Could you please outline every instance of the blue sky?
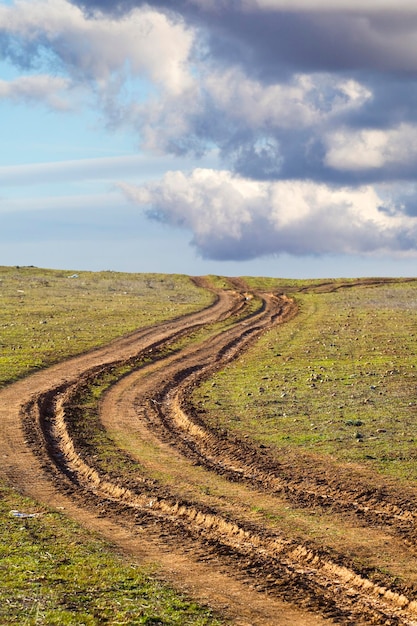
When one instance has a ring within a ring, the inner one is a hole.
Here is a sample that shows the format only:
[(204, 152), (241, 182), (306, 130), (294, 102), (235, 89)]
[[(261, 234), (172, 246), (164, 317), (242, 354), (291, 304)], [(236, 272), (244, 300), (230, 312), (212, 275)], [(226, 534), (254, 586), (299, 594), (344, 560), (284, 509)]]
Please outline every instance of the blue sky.
[(29, 265), (73, 269), (172, 272), (192, 274), (256, 275), (294, 277), (365, 276), (415, 276), (417, 267), (417, 89), (416, 78), (417, 10), (411, 2), (306, 0), (242, 0), (233, 4), (215, 0), (178, 0), (173, 11), (169, 2), (120, 2), (115, 15), (113, 3), (97, 0), (72, 3), (66, 0), (19, 0), (0, 3), (0, 217), (0, 265)]

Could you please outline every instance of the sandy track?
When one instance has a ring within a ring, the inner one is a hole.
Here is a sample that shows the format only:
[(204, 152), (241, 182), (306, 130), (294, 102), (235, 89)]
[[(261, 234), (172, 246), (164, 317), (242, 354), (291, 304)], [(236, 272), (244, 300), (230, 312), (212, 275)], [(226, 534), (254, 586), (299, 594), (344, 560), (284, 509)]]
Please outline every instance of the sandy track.
[[(355, 570), (346, 555), (332, 555), (317, 546), (306, 545), (261, 525), (249, 522), (236, 510), (236, 515), (179, 496), (175, 490), (150, 479), (137, 463), (134, 476), (106, 476), (79, 440), (74, 419), (80, 387), (112, 364), (128, 362), (139, 355), (157, 354), (158, 348), (204, 325), (244, 313), (247, 291), (243, 282), (235, 280), (235, 291), (223, 292), (209, 310), (133, 334), (102, 349), (59, 365), (5, 389), (0, 395), (3, 451), (0, 470), (16, 488), (50, 505), (61, 506), (87, 526), (95, 528), (133, 554), (160, 562), (166, 576), (219, 609), (228, 604), (228, 612), (236, 624), (313, 624), (328, 621), (349, 624), (417, 624), (417, 606), (406, 589), (373, 582), (364, 572)], [(366, 476), (355, 487), (331, 466), (313, 467), (308, 458), (280, 462), (247, 442), (208, 429), (188, 401), (189, 390), (202, 379), (237, 356), (264, 331), (296, 314), (294, 303), (283, 295), (263, 294), (263, 307), (255, 314), (235, 321), (227, 330), (136, 371), (115, 385), (102, 404), (102, 422), (108, 430), (116, 428), (130, 437), (144, 437), (233, 482), (247, 484), (250, 489), (308, 507), (321, 505), (360, 515), (362, 524), (382, 522), (411, 543), (414, 538), (414, 493), (401, 495), (384, 483), (371, 488)]]

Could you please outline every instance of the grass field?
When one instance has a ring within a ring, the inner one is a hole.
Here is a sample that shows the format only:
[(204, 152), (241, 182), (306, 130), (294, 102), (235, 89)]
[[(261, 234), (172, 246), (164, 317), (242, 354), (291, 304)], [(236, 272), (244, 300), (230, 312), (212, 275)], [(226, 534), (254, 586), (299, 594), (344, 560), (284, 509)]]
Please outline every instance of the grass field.
[[(39, 625), (160, 624), (216, 625), (221, 623), (206, 607), (200, 607), (157, 581), (150, 571), (131, 564), (116, 556), (109, 546), (58, 513), (43, 509), (40, 517), (23, 519), (10, 516), (11, 511), (40, 511), (37, 503), (21, 496), (3, 484), (0, 488), (0, 522), (2, 530), (0, 570), (0, 624)], [(79, 272), (3, 267), (0, 271), (0, 387), (32, 372), (104, 343), (140, 327), (196, 310), (210, 303), (211, 295), (199, 289), (185, 276)]]
[(35, 370), (55, 363), (69, 356), (80, 353), (137, 329), (199, 309), (209, 304), (211, 297), (209, 293), (196, 287), (187, 276), (175, 275), (131, 274), (111, 272), (77, 272), (41, 269), (28, 267), (13, 268), (3, 267), (0, 271), (0, 386), (13, 381)]
[[(259, 289), (284, 291), (296, 299), (300, 313), (291, 321), (268, 332), (244, 354), (195, 390), (193, 400), (210, 424), (258, 441), (278, 456), (287, 450), (307, 450), (318, 457), (357, 462), (406, 482), (417, 481), (415, 434), (417, 418), (417, 281), (355, 286), (354, 281), (333, 281), (333, 291), (323, 290), (320, 281), (310, 281), (246, 278), (247, 285)], [(118, 558), (108, 545), (56, 512), (43, 509), (41, 517), (22, 519), (11, 516), (9, 511), (39, 511), (39, 505), (0, 485), (0, 520), (2, 527), (0, 574), (0, 624), (89, 624), (221, 624), (213, 614), (157, 582), (154, 573)], [(1, 329), (0, 387), (25, 375), (139, 328), (207, 306), (212, 297), (183, 276), (72, 272), (26, 268), (0, 268)], [(250, 523), (258, 521), (308, 542), (311, 538), (336, 550), (346, 550), (356, 562), (379, 569), (388, 566), (402, 575), (406, 567), (405, 557), (394, 566), (388, 544), (378, 544), (369, 529), (370, 556), (363, 557), (364, 528), (359, 537), (355, 525), (341, 525), (334, 514), (284, 507), (266, 495), (256, 495), (244, 485), (233, 485), (197, 466), (171, 457), (168, 451), (154, 449), (146, 440), (139, 452), (149, 476), (176, 488), (177, 492), (204, 505), (214, 505), (228, 517), (243, 502), (239, 515)], [(105, 471), (130, 474), (131, 462), (121, 455), (117, 445), (129, 452), (130, 441), (118, 442), (97, 426), (97, 406), (104, 390), (127, 370), (123, 366), (98, 378), (80, 398), (77, 431), (82, 440), (89, 441)], [(228, 327), (231, 319), (197, 332), (169, 347), (171, 351)], [(210, 277), (211, 283), (222, 290), (233, 286), (225, 277)], [(247, 311), (258, 309), (260, 301), (254, 297)], [(152, 468), (157, 453), (158, 465)]]
[(2, 534), (0, 549), (0, 624), (5, 625), (50, 625), (93, 626), (105, 624), (165, 624), (182, 626), (183, 624), (199, 626), (221, 624), (206, 607), (199, 606), (158, 582), (151, 570), (130, 564), (115, 555), (108, 544), (88, 533), (72, 522), (56, 512), (41, 510), (44, 514), (37, 518), (21, 519), (12, 517), (9, 512), (13, 510), (26, 511), (40, 510), (33, 501), (23, 498), (7, 487), (0, 485), (0, 515)]
[[(416, 444), (417, 406), (417, 281), (345, 288), (328, 293), (315, 290), (293, 294), (299, 306), (299, 315), (289, 323), (264, 335), (259, 342), (238, 360), (202, 385), (195, 394), (195, 402), (207, 411), (208, 418), (214, 424), (247, 434), (263, 443), (282, 449), (296, 446), (306, 448), (318, 454), (334, 456), (342, 461), (358, 461), (400, 478), (417, 481)], [(288, 291), (300, 288), (303, 282), (247, 279), (254, 286), (265, 288), (282, 287)]]

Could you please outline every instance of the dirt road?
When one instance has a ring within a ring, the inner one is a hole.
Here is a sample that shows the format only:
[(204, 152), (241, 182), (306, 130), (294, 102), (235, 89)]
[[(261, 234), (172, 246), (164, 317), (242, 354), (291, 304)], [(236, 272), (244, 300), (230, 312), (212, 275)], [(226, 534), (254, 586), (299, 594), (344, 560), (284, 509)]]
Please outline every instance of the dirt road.
[[(104, 347), (39, 373), (0, 391), (1, 447), (0, 472), (16, 489), (50, 506), (61, 507), (69, 515), (113, 541), (132, 558), (159, 564), (164, 578), (219, 610), (237, 625), (394, 624), (417, 624), (417, 606), (412, 585), (396, 582), (353, 564), (348, 554), (336, 553), (321, 545), (300, 541), (295, 534), (285, 535), (255, 511), (271, 500), (276, 506), (329, 509), (347, 523), (380, 536), (389, 536), (393, 555), (405, 551), (414, 560), (416, 494), (411, 490), (399, 494), (394, 485), (350, 467), (348, 475), (343, 468), (301, 455), (280, 459), (267, 449), (223, 431), (210, 430), (190, 401), (190, 390), (212, 372), (236, 358), (266, 330), (293, 317), (297, 311), (294, 302), (283, 294), (261, 293), (262, 305), (254, 313), (250, 306), (252, 295), (242, 281), (236, 279), (229, 291), (220, 291), (214, 305), (202, 312), (138, 332)], [(125, 375), (109, 389), (101, 402), (96, 429), (105, 429), (120, 460), (118, 471), (105, 465), (101, 452), (86, 441), (80, 423), (80, 402), (91, 384), (104, 373), (122, 365), (126, 365)], [(166, 350), (180, 340), (182, 349)], [(193, 333), (194, 341), (185, 341)], [(203, 279), (195, 279), (203, 287)]]

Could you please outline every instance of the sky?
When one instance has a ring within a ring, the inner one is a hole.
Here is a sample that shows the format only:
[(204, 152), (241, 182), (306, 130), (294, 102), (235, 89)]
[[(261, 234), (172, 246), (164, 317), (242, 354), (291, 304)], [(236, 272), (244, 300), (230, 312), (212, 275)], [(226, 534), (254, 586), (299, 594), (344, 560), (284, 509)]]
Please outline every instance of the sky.
[(0, 265), (30, 265), (63, 269), (291, 277), (417, 276), (417, 4), (410, 0), (153, 0), (0, 0)]

